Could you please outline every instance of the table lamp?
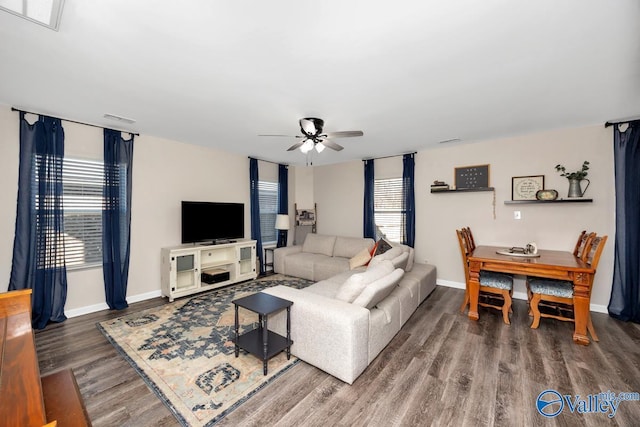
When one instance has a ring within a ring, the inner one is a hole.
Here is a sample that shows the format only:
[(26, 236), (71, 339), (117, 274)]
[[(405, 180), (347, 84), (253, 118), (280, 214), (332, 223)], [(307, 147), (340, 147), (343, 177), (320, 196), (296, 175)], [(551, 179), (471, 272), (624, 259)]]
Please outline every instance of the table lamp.
[(289, 228), (289, 218), (288, 214), (278, 214), (276, 218), (275, 227), (278, 231), (277, 247), (283, 247), (287, 245), (287, 231)]

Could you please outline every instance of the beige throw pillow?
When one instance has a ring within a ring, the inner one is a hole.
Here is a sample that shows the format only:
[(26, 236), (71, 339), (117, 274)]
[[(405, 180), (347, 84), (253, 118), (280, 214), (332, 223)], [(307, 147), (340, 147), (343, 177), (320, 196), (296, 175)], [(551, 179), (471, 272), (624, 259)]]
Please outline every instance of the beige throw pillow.
[(394, 268), (391, 261), (385, 261), (374, 268), (368, 269), (364, 272), (351, 275), (340, 287), (337, 292), (335, 298), (336, 299), (351, 303), (357, 298), (368, 285), (393, 272)]
[(368, 249), (364, 248), (362, 250), (349, 260), (350, 269), (352, 270), (358, 267), (363, 266), (371, 259), (371, 256)]

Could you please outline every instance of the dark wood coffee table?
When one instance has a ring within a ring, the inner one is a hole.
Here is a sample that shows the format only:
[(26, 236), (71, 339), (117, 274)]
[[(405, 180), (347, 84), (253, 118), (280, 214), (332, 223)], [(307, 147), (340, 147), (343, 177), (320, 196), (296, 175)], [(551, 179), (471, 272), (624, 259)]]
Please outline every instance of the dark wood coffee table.
[[(267, 367), (269, 359), (284, 350), (286, 349), (287, 359), (290, 360), (290, 347), (293, 342), (290, 337), (290, 308), (293, 302), (264, 293), (258, 293), (234, 300), (235, 310), (235, 335), (234, 339), (235, 347), (235, 357), (239, 357), (239, 349), (241, 348), (259, 358), (263, 361), (263, 374), (267, 376)], [(239, 318), (238, 314), (239, 306), (259, 314), (259, 327), (240, 335), (239, 332)], [(268, 330), (268, 316), (277, 313), (283, 309), (287, 309), (286, 330), (286, 338), (274, 332)]]

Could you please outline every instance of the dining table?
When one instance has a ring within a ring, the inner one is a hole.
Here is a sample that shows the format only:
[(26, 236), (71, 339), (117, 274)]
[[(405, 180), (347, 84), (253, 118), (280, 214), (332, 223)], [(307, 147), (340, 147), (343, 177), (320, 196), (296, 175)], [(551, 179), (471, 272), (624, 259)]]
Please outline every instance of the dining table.
[(470, 275), (469, 286), (470, 308), (467, 316), (473, 320), (478, 320), (479, 277), (482, 270), (518, 275), (533, 276), (569, 281), (573, 283), (574, 318), (575, 322), (573, 340), (576, 344), (589, 345), (590, 341), (587, 335), (587, 325), (589, 316), (591, 289), (595, 273), (595, 269), (569, 251), (543, 250), (538, 250), (535, 256), (523, 256), (517, 253), (507, 255), (508, 248), (496, 246), (477, 246), (470, 254), (468, 258)]

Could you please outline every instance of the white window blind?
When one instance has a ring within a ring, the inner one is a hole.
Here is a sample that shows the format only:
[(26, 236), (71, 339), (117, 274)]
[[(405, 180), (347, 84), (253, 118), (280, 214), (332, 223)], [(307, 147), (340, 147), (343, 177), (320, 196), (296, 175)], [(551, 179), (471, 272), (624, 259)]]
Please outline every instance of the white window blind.
[(389, 241), (394, 242), (400, 242), (402, 230), (402, 199), (403, 195), (402, 186), (402, 178), (392, 178), (388, 179), (376, 179), (374, 182), (374, 216), (377, 238), (384, 238)]
[(258, 183), (260, 218), (261, 236), (263, 245), (271, 244), (275, 244), (277, 240), (277, 232), (275, 228), (275, 223), (277, 214), (278, 192), (278, 182), (260, 181)]
[(65, 239), (65, 252), (67, 268), (71, 269), (98, 266), (102, 264), (102, 214), (103, 206), (104, 164), (100, 161), (69, 158), (65, 158), (63, 170), (64, 217)]

